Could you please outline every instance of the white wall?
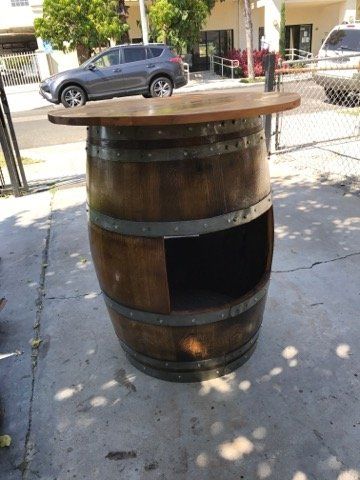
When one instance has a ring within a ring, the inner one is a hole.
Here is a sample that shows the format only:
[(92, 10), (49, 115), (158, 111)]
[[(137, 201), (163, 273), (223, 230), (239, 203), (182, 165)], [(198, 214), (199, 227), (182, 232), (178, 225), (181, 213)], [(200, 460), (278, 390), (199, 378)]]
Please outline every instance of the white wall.
[(128, 22), (130, 29), (130, 39), (138, 38), (142, 38), (142, 32), (138, 22), (140, 21), (140, 10), (138, 5), (135, 5), (131, 4), (129, 10), (128, 14), (129, 12)]
[(240, 41), (239, 22), (239, 16), (241, 12), (239, 4), (242, 3), (237, 0), (227, 0), (224, 2), (217, 2), (215, 6), (207, 20), (202, 30), (206, 31), (211, 30), (234, 30), (234, 48), (239, 48)]
[[(290, 0), (286, 2), (286, 25), (312, 24), (312, 53), (317, 54), (322, 43), (329, 32), (334, 26), (343, 22), (355, 19), (356, 0), (334, 1), (330, 0), (326, 1), (322, 0), (318, 0), (303, 2), (299, 2), (295, 0)], [(280, 9), (280, 0), (258, 0), (257, 6), (263, 5), (265, 10), (264, 21), (260, 26), (265, 26), (265, 37), (268, 42), (270, 39), (271, 49), (278, 50), (279, 28), (274, 26), (274, 20), (280, 24), (280, 10), (277, 10), (276, 3)], [(258, 34), (257, 33), (254, 27), (254, 34)], [(255, 12), (261, 10), (259, 7)]]
[(55, 50), (48, 55), (50, 72), (51, 74), (55, 74), (62, 71), (78, 67), (79, 65), (76, 52), (63, 53), (62, 51)]
[(33, 27), (34, 15), (31, 7), (29, 6), (11, 7), (11, 0), (0, 0), (0, 31), (5, 30), (21, 28), (27, 28), (30, 32)]
[(339, 23), (339, 14), (340, 4), (328, 5), (310, 6), (305, 8), (288, 6), (286, 14), (286, 25), (305, 24), (312, 24), (312, 53), (316, 55), (318, 52), (323, 42), (327, 35), (335, 25)]
[(356, 0), (345, 0), (340, 4), (339, 19), (339, 23), (342, 23), (342, 21), (353, 22), (356, 18)]

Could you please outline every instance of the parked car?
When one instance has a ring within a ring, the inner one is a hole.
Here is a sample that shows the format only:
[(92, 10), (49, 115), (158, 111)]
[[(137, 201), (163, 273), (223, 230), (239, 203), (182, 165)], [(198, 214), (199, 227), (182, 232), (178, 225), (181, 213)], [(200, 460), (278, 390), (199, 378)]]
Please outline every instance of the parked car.
[[(320, 71), (314, 76), (316, 83), (324, 87), (325, 93), (330, 101), (350, 101), (351, 104), (360, 102), (360, 74), (359, 70), (360, 58), (360, 23), (354, 23), (350, 24), (344, 24), (335, 26), (325, 40), (318, 54), (319, 59), (326, 59), (318, 62), (318, 68), (329, 68), (329, 70)], [(343, 70), (342, 67), (348, 67)]]
[(171, 47), (163, 44), (152, 44), (146, 45), (134, 44), (132, 45), (121, 45), (110, 48), (91, 58), (79, 67), (56, 74), (42, 82), (40, 86), (40, 93), (48, 101), (57, 104), (62, 103), (66, 108), (80, 106), (91, 100), (99, 100), (117, 97), (141, 94), (145, 97), (167, 97), (172, 95), (174, 88), (179, 88), (187, 83), (182, 60)]

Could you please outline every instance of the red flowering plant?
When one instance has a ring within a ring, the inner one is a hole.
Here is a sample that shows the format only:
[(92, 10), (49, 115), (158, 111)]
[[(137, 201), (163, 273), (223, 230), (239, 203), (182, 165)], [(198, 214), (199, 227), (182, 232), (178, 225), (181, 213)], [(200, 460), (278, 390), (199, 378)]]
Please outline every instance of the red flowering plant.
[[(226, 57), (231, 60), (238, 60), (239, 64), (239, 68), (236, 76), (243, 77), (247, 77), (248, 75), (247, 54), (247, 50), (240, 50), (234, 49), (229, 51)], [(264, 64), (264, 57), (269, 53), (269, 49), (262, 49), (253, 51), (254, 69), (255, 77), (260, 77), (265, 75)], [(278, 64), (279, 56), (277, 53), (276, 64)]]

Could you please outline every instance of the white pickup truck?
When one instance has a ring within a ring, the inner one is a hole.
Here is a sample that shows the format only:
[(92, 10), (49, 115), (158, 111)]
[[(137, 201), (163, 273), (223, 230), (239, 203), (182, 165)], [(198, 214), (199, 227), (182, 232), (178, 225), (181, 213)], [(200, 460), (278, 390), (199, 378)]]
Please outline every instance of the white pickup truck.
[(325, 40), (318, 54), (318, 66), (319, 70), (314, 77), (316, 83), (324, 87), (326, 95), (330, 101), (340, 100), (341, 101), (348, 100), (352, 103), (360, 103), (360, 23), (352, 23), (350, 24), (344, 24), (334, 27)]

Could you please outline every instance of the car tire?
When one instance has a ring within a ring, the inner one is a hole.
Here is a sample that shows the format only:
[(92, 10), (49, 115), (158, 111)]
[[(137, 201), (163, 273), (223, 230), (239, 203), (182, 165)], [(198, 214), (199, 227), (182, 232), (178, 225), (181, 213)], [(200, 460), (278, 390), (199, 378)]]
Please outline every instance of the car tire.
[(345, 91), (346, 90), (342, 90), (337, 92), (337, 103), (345, 107), (353, 107), (354, 105), (353, 99), (349, 96), (349, 92)]
[(325, 90), (325, 94), (330, 103), (335, 103), (336, 98), (336, 94), (334, 90), (326, 88)]
[(145, 93), (141, 95), (145, 98), (152, 98), (152, 95), (149, 93)]
[(80, 87), (76, 85), (71, 85), (63, 89), (61, 96), (61, 102), (65, 108), (75, 108), (86, 104), (86, 94), (84, 90)]
[(173, 86), (172, 82), (169, 78), (165, 77), (156, 77), (152, 82), (150, 86), (150, 91), (151, 97), (169, 97), (172, 95), (173, 91)]

